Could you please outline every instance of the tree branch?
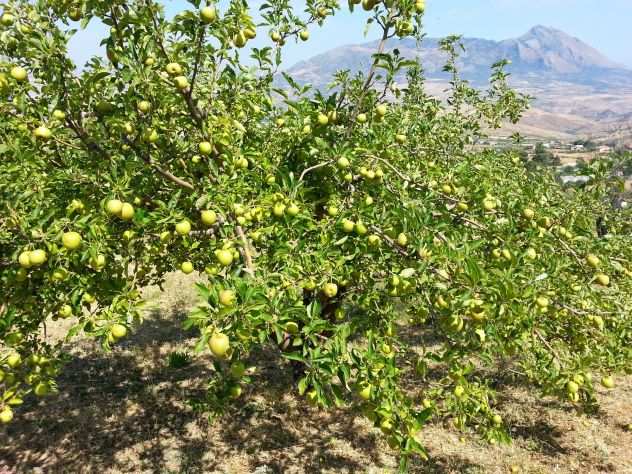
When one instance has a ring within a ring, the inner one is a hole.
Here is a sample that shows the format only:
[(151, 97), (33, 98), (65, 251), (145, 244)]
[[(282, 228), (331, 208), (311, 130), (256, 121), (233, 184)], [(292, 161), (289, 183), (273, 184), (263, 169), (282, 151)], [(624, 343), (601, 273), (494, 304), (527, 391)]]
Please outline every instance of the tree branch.
[(255, 270), (254, 264), (253, 264), (251, 252), (249, 242), (241, 226), (237, 225), (236, 228), (237, 235), (238, 235), (242, 242), (242, 252), (244, 259), (246, 263), (246, 271), (252, 276), (254, 276)]

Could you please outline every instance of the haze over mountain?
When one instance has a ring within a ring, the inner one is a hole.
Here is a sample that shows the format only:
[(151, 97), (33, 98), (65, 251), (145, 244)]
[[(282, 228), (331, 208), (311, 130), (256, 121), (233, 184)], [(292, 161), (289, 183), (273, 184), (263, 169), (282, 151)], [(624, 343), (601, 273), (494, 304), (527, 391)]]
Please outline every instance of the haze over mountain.
[[(488, 80), (492, 63), (506, 58), (512, 62), (506, 69), (511, 73), (511, 85), (536, 97), (533, 109), (528, 112), (520, 126), (522, 132), (531, 135), (557, 137), (569, 139), (578, 136), (603, 137), (632, 129), (632, 70), (611, 60), (589, 45), (559, 30), (543, 26), (536, 26), (518, 38), (497, 41), (475, 38), (462, 38), (465, 49), (458, 63), (462, 76), (478, 87), (484, 87)], [(336, 70), (366, 71), (379, 42), (374, 41), (363, 44), (343, 46), (299, 63), (289, 69), (290, 74), (300, 82), (312, 84), (320, 88), (325, 87)], [(404, 57), (420, 57), (428, 82), (428, 88), (433, 94), (441, 95), (446, 87), (447, 74), (442, 71), (447, 55), (439, 49), (439, 38), (425, 38), (420, 44), (410, 39), (392, 39), (387, 44), (388, 49), (397, 48)]]

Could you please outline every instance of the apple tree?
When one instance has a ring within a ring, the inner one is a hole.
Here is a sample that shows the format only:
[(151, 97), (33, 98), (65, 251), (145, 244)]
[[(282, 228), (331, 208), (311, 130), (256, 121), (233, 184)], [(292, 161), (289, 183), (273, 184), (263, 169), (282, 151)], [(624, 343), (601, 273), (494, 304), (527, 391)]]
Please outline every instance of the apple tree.
[[(494, 405), (498, 370), (510, 370), (537, 389), (583, 407), (595, 406), (595, 384), (612, 388), (616, 372), (632, 370), (632, 213), (610, 206), (620, 180), (611, 173), (612, 159), (588, 164), (589, 181), (583, 189), (564, 189), (549, 170), (527, 168), (516, 152), (481, 148), (476, 141), (507, 121), (516, 123), (528, 105), (528, 98), (510, 89), (504, 61), (493, 65), (488, 90), (475, 89), (458, 75), (459, 37), (448, 37), (442, 43), (450, 85), (445, 101), (432, 97), (424, 89), (423, 63), (400, 56), (395, 38), (422, 38), (424, 0), (350, 0), (348, 7), (380, 32), (379, 46), (367, 72), (336, 72), (327, 91), (300, 84), (280, 70), (285, 43), (309, 41), (309, 29), (321, 27), (342, 8), (336, 0), (309, 0), (298, 6), (288, 0), (267, 0), (256, 11), (243, 0), (216, 4), (190, 0), (190, 8), (169, 20), (154, 0), (5, 0), (0, 31), (0, 421), (10, 423), (24, 397), (56, 392), (55, 377), (63, 369), (61, 345), (46, 342), (46, 327), (59, 318), (73, 321), (66, 340), (80, 333), (98, 339), (107, 351), (142, 320), (142, 288), (161, 284), (168, 272), (200, 273), (198, 288), (203, 303), (191, 313), (184, 326), (199, 330), (199, 354), (216, 368), (206, 397), (195, 406), (219, 416), (246, 390), (255, 391), (245, 361), (260, 345), (274, 346), (295, 376), (297, 392), (319, 408), (357, 406), (404, 456), (425, 455), (422, 428), (430, 419), (450, 419), (459, 428), (473, 427), (491, 442), (508, 440), (506, 428)], [(102, 42), (106, 52), (79, 68), (68, 55), (68, 41), (92, 20), (111, 28)], [(608, 231), (597, 232), (596, 221)]]

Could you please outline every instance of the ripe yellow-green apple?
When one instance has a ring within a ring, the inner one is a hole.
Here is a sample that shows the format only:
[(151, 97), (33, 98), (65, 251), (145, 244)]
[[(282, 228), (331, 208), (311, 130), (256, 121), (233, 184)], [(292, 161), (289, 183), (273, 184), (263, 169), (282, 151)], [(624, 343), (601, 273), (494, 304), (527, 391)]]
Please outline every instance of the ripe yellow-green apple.
[(166, 65), (165, 69), (168, 74), (174, 76), (178, 76), (182, 74), (182, 68), (180, 64), (175, 62), (173, 62)]
[(613, 389), (615, 387), (615, 383), (613, 377), (611, 376), (603, 376), (601, 380), (601, 385), (605, 388), (609, 389)]
[(15, 368), (17, 367), (21, 364), (22, 360), (20, 354), (16, 353), (11, 353), (6, 359), (6, 361), (7, 365), (11, 368)]
[(339, 210), (335, 205), (331, 205), (327, 207), (327, 211), (328, 215), (332, 217), (336, 216), (339, 212)]
[(525, 208), (522, 212), (523, 217), (530, 220), (531, 219), (533, 219), (535, 215), (535, 211), (529, 208)]
[(355, 223), (349, 219), (343, 219), (341, 224), (344, 232), (349, 233), (353, 232), (353, 231), (355, 227)]
[(307, 41), (309, 38), (309, 31), (305, 30), (302, 30), (299, 34), (300, 39), (303, 41)]
[(449, 184), (443, 184), (441, 188), (443, 193), (447, 194), (451, 194), (453, 190), (451, 185)]
[(106, 202), (106, 210), (108, 214), (118, 216), (120, 215), (123, 207), (123, 203), (120, 200), (116, 199), (111, 199)]
[(326, 125), (329, 123), (329, 119), (327, 115), (323, 113), (319, 113), (317, 118), (317, 122), (322, 126)]
[(10, 13), (6, 12), (5, 11), (0, 18), (0, 23), (5, 26), (10, 26), (14, 24), (15, 19), (13, 15)]
[(193, 265), (190, 261), (186, 261), (181, 264), (181, 271), (185, 274), (189, 274), (193, 272), (194, 271), (194, 267)]
[(408, 238), (406, 234), (404, 233), (400, 233), (397, 238), (397, 243), (401, 246), (403, 247), (407, 245), (408, 242)]
[(180, 235), (184, 236), (189, 234), (191, 230), (191, 225), (189, 221), (187, 220), (182, 220), (175, 225), (175, 231)]
[(454, 389), (454, 391), (453, 392), (456, 397), (459, 398), (463, 397), (465, 393), (465, 390), (463, 386), (459, 385), (457, 385)]
[(127, 334), (127, 327), (119, 323), (116, 323), (111, 326), (111, 333), (114, 338), (119, 339), (125, 337)]
[(12, 409), (8, 406), (4, 406), (0, 411), (0, 423), (5, 424), (7, 424), (11, 422), (13, 418), (13, 413)]
[(49, 394), (50, 392), (50, 386), (48, 383), (44, 382), (40, 382), (35, 385), (33, 392), (34, 394), (39, 397), (43, 397)]
[(69, 18), (73, 21), (78, 21), (82, 19), (82, 12), (80, 8), (74, 7), (69, 10), (68, 14)]
[[(390, 434), (393, 428), (392, 422), (388, 419), (384, 419), (380, 424), (380, 430), (385, 434)], [(363, 2), (365, 1), (367, 0), (363, 0)]]
[(346, 169), (350, 167), (351, 164), (348, 158), (344, 157), (340, 157), (337, 161), (337, 164), (338, 168), (342, 169)]
[(388, 110), (388, 109), (387, 105), (383, 104), (379, 104), (375, 109), (376, 112), (378, 116), (383, 117), (385, 116)]
[(32, 264), (31, 261), (31, 252), (29, 251), (24, 251), (19, 254), (18, 258), (18, 262), (22, 268), (30, 268)]
[(177, 89), (181, 90), (181, 91), (185, 90), (189, 87), (189, 83), (187, 78), (184, 76), (178, 76), (174, 78), (174, 83)]
[(407, 140), (407, 139), (406, 135), (400, 134), (396, 134), (395, 137), (396, 142), (400, 144), (404, 144)]
[(122, 235), (124, 240), (129, 241), (133, 238), (135, 234), (133, 230), (127, 229), (129, 230), (125, 230)]
[(273, 42), (277, 43), (281, 41), (282, 39), (281, 34), (276, 31), (272, 31), (270, 34), (270, 38), (271, 38)]
[(575, 394), (573, 393), (578, 393), (579, 389), (579, 385), (576, 382), (572, 381), (568, 381), (566, 385), (567, 392), (570, 393)]
[(359, 113), (356, 119), (358, 122), (359, 123), (363, 124), (367, 122), (367, 115), (364, 113)]
[(497, 202), (495, 198), (487, 197), (483, 200), (483, 206), (485, 210), (490, 211), (496, 208), (497, 206)]
[(492, 418), (492, 423), (497, 427), (501, 425), (503, 420), (501, 416), (497, 414), (494, 414)]
[(212, 152), (212, 147), (211, 143), (207, 141), (204, 141), (200, 143), (198, 147), (199, 151), (202, 155), (209, 156)]
[(150, 56), (145, 59), (144, 64), (147, 66), (153, 66), (155, 63), (155, 58), (152, 56)]
[(547, 308), (549, 305), (549, 301), (547, 297), (543, 296), (540, 296), (536, 298), (536, 303), (538, 307), (543, 308)]
[(139, 112), (143, 113), (147, 113), (152, 109), (151, 104), (149, 101), (143, 100), (137, 104), (137, 108)]
[(106, 115), (111, 114), (114, 110), (114, 106), (110, 103), (106, 101), (102, 100), (95, 105), (95, 109), (98, 114), (101, 115)]
[(55, 109), (53, 112), (53, 118), (57, 119), (58, 120), (64, 120), (66, 116), (66, 114), (62, 111), (58, 109)]
[(354, 229), (356, 234), (360, 236), (366, 235), (368, 231), (368, 230), (365, 224), (360, 221), (359, 221), (355, 223)]
[(49, 138), (52, 136), (52, 132), (48, 127), (44, 126), (40, 126), (36, 128), (35, 128), (33, 132), (33, 134), (36, 138), (44, 140)]
[(336, 296), (338, 292), (338, 286), (334, 283), (326, 283), (323, 287), (323, 294), (329, 298), (332, 298)]
[(200, 17), (203, 22), (207, 24), (209, 24), (215, 21), (217, 17), (217, 13), (216, 9), (212, 6), (205, 6), (207, 7), (203, 7), (200, 11)]
[(425, 0), (417, 0), (415, 3), (415, 12), (418, 14), (420, 14), (424, 12), (425, 8)]
[(247, 39), (253, 39), (255, 38), (257, 34), (255, 29), (248, 27), (250, 28), (245, 28), (243, 31), (244, 34)]
[(368, 401), (371, 397), (372, 390), (372, 386), (370, 385), (366, 385), (360, 389), (358, 393), (359, 397), (363, 400)]
[(377, 235), (373, 234), (368, 237), (368, 242), (370, 246), (375, 247), (379, 246), (380, 242), (380, 237)]
[(224, 266), (229, 266), (233, 261), (233, 253), (229, 250), (225, 249), (215, 250), (215, 255), (219, 263)]
[(210, 339), (208, 344), (211, 351), (216, 357), (224, 357), (228, 351), (230, 346), (230, 341), (228, 336), (220, 332), (214, 332)]
[(228, 307), (232, 306), (235, 302), (236, 296), (234, 291), (228, 289), (224, 289), (219, 292), (219, 293), (218, 297), (220, 305), (227, 307)]
[(285, 212), (288, 216), (293, 217), (297, 215), (301, 211), (296, 203), (291, 203), (285, 210)]
[(245, 31), (240, 31), (234, 36), (233, 41), (235, 46), (239, 48), (243, 48), (246, 44), (247, 42), (247, 38), (244, 32)]
[(345, 311), (341, 308), (337, 308), (334, 314), (336, 321), (342, 321), (344, 320), (346, 316)]
[(286, 206), (282, 203), (278, 202), (273, 206), (273, 214), (277, 217), (281, 217), (284, 215)]
[(533, 260), (537, 258), (537, 254), (535, 249), (529, 247), (525, 253), (525, 257), (528, 259)]
[(134, 207), (129, 203), (125, 202), (122, 204), (120, 216), (122, 220), (131, 220), (134, 216)]
[(586, 257), (586, 263), (593, 268), (596, 269), (600, 266), (600, 260), (596, 255), (592, 254), (588, 254)]
[(22, 82), (26, 80), (28, 76), (27, 70), (23, 68), (18, 66), (14, 66), (10, 71), (10, 76), (15, 80), (18, 82)]
[(215, 211), (211, 210), (204, 210), (202, 211), (201, 212), (201, 220), (203, 224), (207, 226), (211, 226), (215, 224), (217, 221), (217, 215)]
[(75, 250), (79, 248), (81, 244), (82, 240), (81, 235), (73, 230), (69, 232), (65, 232), (62, 236), (62, 245), (68, 250)]
[(98, 270), (102, 269), (105, 265), (106, 263), (106, 259), (105, 255), (101, 254), (96, 255), (90, 258), (90, 265), (93, 269)]
[(58, 311), (58, 316), (62, 318), (67, 318), (71, 316), (72, 316), (73, 312), (72, 308), (70, 305), (64, 304), (66, 305), (61, 306), (59, 310)]
[(598, 273), (595, 278), (596, 281), (599, 285), (604, 286), (608, 286), (610, 283), (610, 279), (608, 275), (602, 273)]
[(299, 331), (299, 326), (296, 322), (292, 321), (286, 323), (284, 327), (286, 332), (289, 334), (294, 335), (298, 333)]

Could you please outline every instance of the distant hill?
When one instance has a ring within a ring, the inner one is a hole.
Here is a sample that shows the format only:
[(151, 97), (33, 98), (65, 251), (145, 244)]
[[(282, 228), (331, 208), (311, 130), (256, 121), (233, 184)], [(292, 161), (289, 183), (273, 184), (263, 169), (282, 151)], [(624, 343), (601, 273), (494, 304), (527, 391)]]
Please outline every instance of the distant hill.
[[(512, 74), (511, 82), (514, 87), (536, 97), (533, 110), (528, 113), (521, 125), (530, 135), (555, 136), (568, 139), (576, 136), (605, 137), (614, 130), (625, 128), (632, 129), (632, 71), (608, 58), (591, 46), (559, 30), (543, 26), (536, 26), (518, 38), (496, 41), (474, 38), (462, 38), (466, 49), (458, 64), (464, 78), (481, 87), (487, 83), (491, 65), (502, 58), (512, 61), (507, 70)], [(334, 72), (345, 68), (352, 71), (367, 70), (379, 42), (374, 41), (362, 44), (343, 46), (298, 63), (289, 69), (290, 74), (300, 82), (322, 88), (330, 81)], [(447, 76), (442, 70), (447, 56), (439, 49), (439, 38), (425, 38), (419, 45), (412, 39), (392, 39), (387, 44), (388, 49), (397, 48), (404, 57), (420, 57), (430, 90), (440, 95), (446, 85)]]

